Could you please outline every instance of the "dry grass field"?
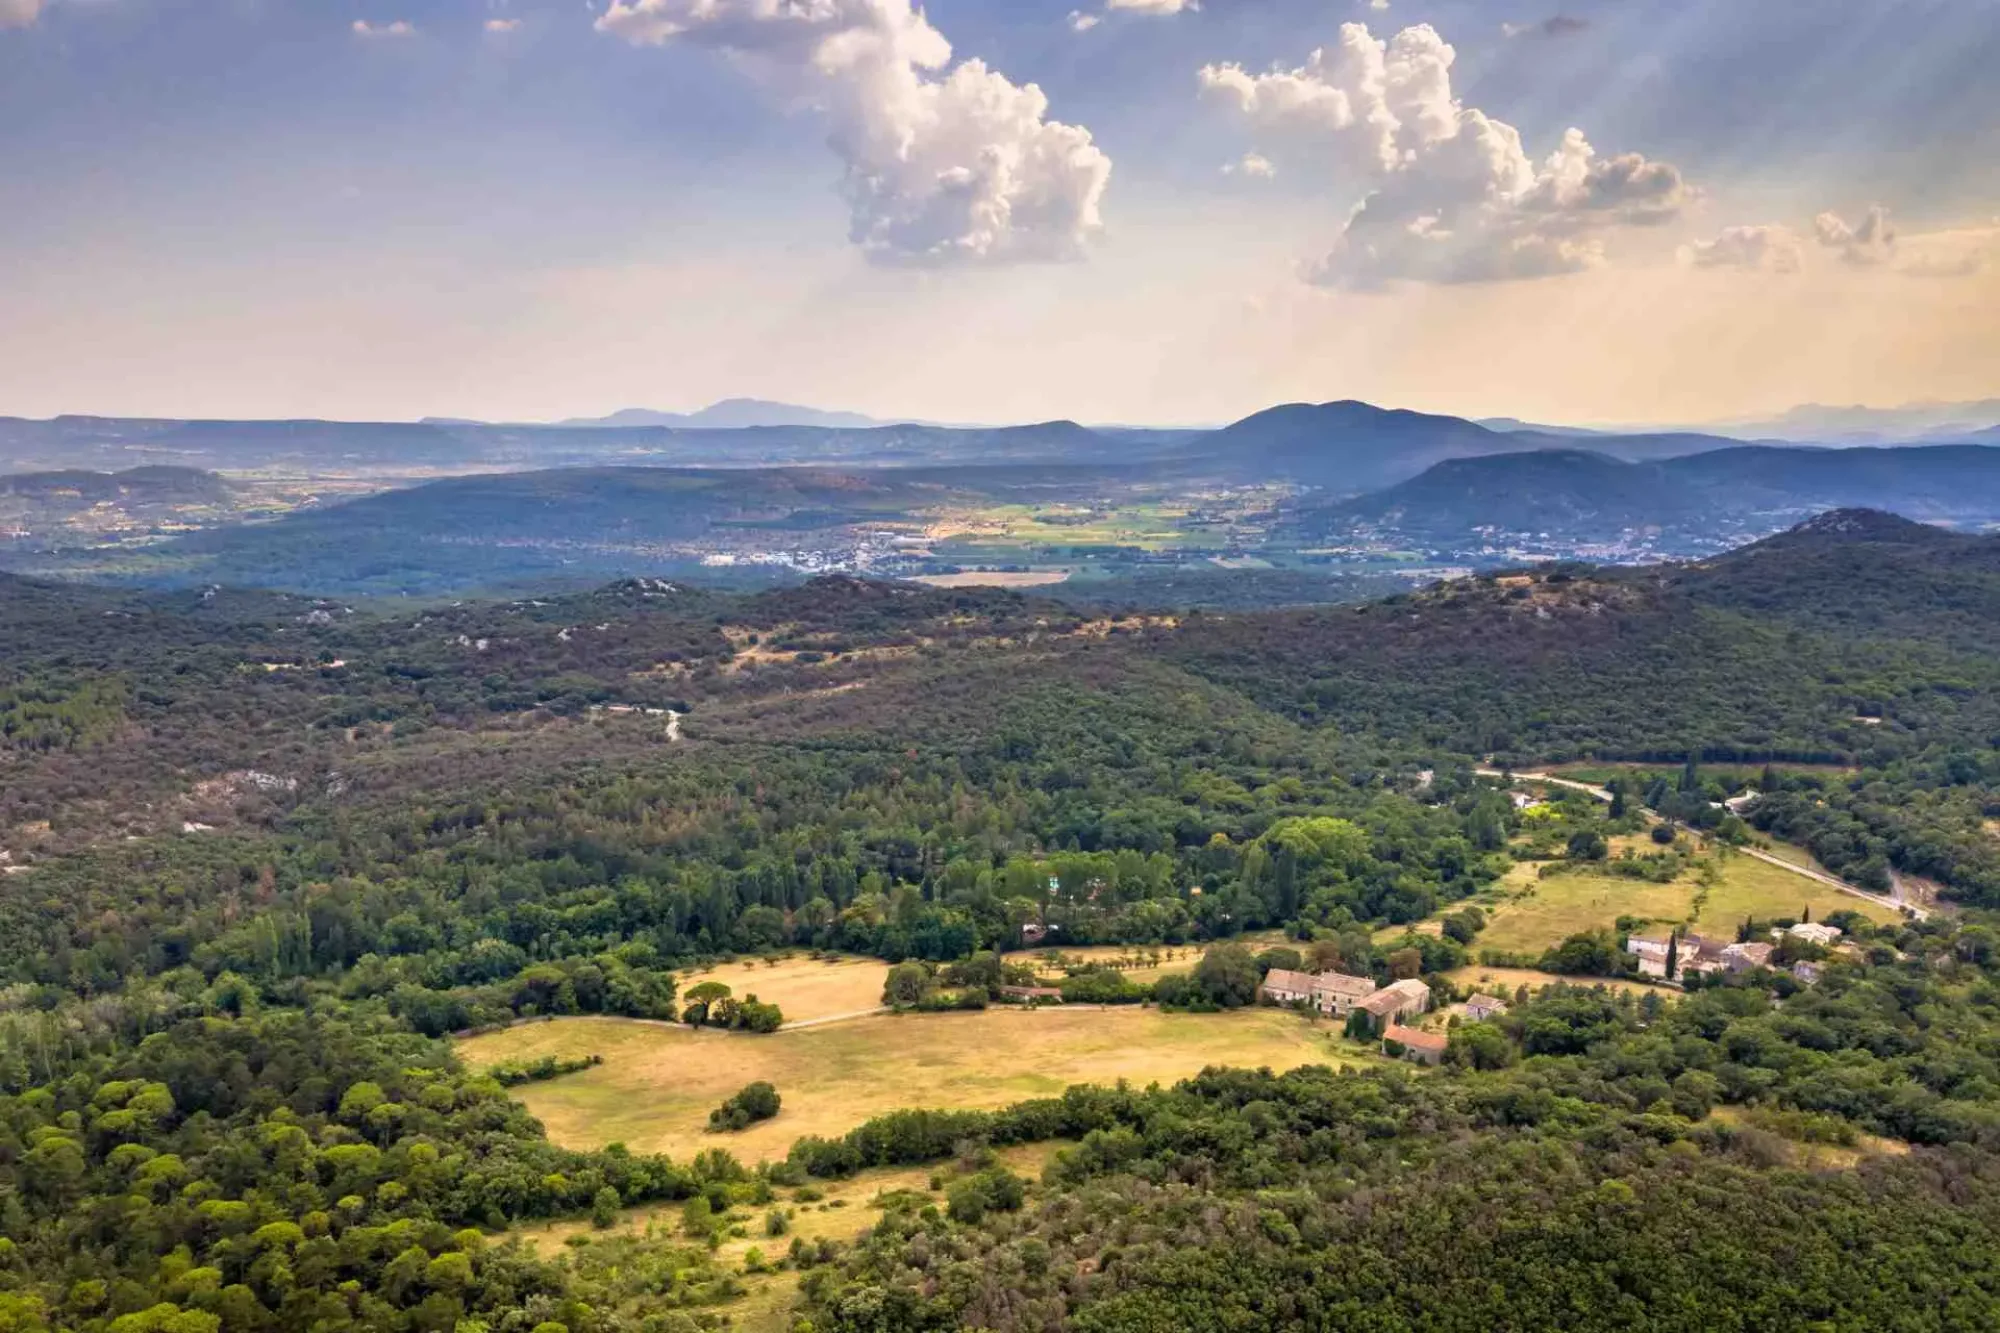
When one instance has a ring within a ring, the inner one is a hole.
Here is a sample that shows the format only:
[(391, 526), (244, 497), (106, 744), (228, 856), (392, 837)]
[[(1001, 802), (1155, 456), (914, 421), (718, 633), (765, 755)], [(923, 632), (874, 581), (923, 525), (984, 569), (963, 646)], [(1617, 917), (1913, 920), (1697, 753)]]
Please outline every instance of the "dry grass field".
[(1710, 890), (1696, 924), (1697, 930), (1729, 934), (1746, 918), (1762, 920), (1799, 917), (1802, 910), (1809, 907), (1813, 920), (1822, 920), (1830, 913), (1846, 910), (1856, 911), (1879, 923), (1893, 923), (1899, 919), (1897, 912), (1747, 856), (1733, 855), (1726, 858), (1721, 882)]
[(735, 996), (757, 995), (762, 1002), (779, 1004), (787, 1022), (799, 1022), (863, 1012), (880, 1006), (889, 965), (874, 959), (845, 957), (832, 961), (818, 961), (801, 954), (771, 962), (749, 960), (678, 974), (677, 980), (682, 993), (698, 983), (717, 982), (730, 986)]
[(1698, 874), (1691, 872), (1666, 885), (1591, 871), (1568, 872), (1541, 879), (1535, 866), (1520, 866), (1502, 885), (1514, 895), (1487, 910), (1491, 922), (1472, 947), (1518, 953), (1537, 953), (1576, 933), (1614, 928), (1620, 917), (1642, 918), (1657, 923), (1687, 923), (1699, 930), (1730, 934), (1746, 917), (1762, 920), (1796, 918), (1808, 907), (1816, 920), (1838, 910), (1856, 910), (1882, 923), (1895, 920), (1895, 912), (1748, 856), (1719, 851), (1719, 880), (1705, 890)]
[[(625, 1020), (585, 1018), (527, 1025), (463, 1041), (459, 1053), (473, 1067), (546, 1055), (602, 1055), (602, 1066), (515, 1091), (558, 1143), (585, 1149), (616, 1142), (682, 1159), (718, 1145), (751, 1162), (781, 1158), (801, 1135), (837, 1135), (880, 1113), (907, 1107), (990, 1108), (1057, 1093), (1076, 1083), (1174, 1082), (1213, 1064), (1286, 1069), (1309, 1063), (1343, 1064), (1335, 1028), (1271, 1009), (1219, 1015), (1176, 1015), (1139, 1007), (1103, 1009), (1077, 1007), (956, 1014), (882, 1015), (801, 1031), (755, 1036)], [(745, 1085), (758, 1079), (774, 1083), (784, 1100), (780, 1116), (742, 1133), (720, 1136), (705, 1133), (708, 1112)]]
[(1520, 895), (1493, 908), (1489, 927), (1477, 937), (1474, 948), (1517, 953), (1538, 953), (1581, 931), (1612, 928), (1621, 916), (1678, 921), (1687, 915), (1697, 886), (1684, 880), (1664, 885), (1582, 870), (1529, 881)]
[(1525, 984), (1532, 992), (1548, 985), (1563, 984), (1590, 986), (1601, 985), (1637, 994), (1653, 991), (1670, 1000), (1678, 998), (1678, 992), (1644, 985), (1638, 982), (1569, 977), (1534, 970), (1473, 965), (1446, 974), (1455, 984), (1498, 997), (1511, 1003), (1517, 989)]
[[(1064, 976), (1063, 962), (1115, 966), (1136, 961), (1142, 965), (1117, 967), (1122, 974), (1136, 982), (1150, 982), (1170, 973), (1190, 971), (1200, 960), (1204, 946), (1199, 943), (1179, 946), (1082, 946), (1058, 949), (1038, 949), (1031, 952), (1008, 954), (1009, 963), (1026, 962), (1034, 966), (1046, 977), (1058, 980)], [(1254, 950), (1269, 946), (1246, 938), (1243, 942)]]

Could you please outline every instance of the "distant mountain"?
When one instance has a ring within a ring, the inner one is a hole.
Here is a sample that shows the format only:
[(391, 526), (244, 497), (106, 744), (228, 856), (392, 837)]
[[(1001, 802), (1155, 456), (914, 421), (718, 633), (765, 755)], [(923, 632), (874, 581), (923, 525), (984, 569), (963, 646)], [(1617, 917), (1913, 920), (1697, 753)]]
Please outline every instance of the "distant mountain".
[(1401, 481), (1449, 458), (1509, 452), (1521, 447), (1510, 437), (1459, 418), (1380, 408), (1354, 400), (1319, 404), (1289, 404), (1265, 410), (1186, 444), (1180, 452), (1185, 460), (1209, 465), (1246, 480), (1281, 480), (1348, 493), (1371, 491)]
[(1395, 486), (1317, 512), (1326, 526), (1370, 525), (1428, 537), (1457, 537), (1480, 529), (1556, 533), (1579, 540), (1605, 540), (1629, 530), (1683, 523), (1700, 514), (1704, 499), (1696, 489), (1668, 475), (1659, 465), (1627, 463), (1589, 450), (1549, 450), (1449, 460)]
[(1678, 530), (1711, 538), (1770, 530), (1806, 514), (1879, 505), (1920, 520), (1971, 524), (2000, 521), (2000, 449), (1976, 446), (1918, 446), (1889, 449), (1830, 449), (1740, 446), (1654, 461), (1626, 462), (1593, 450), (1547, 449), (1445, 461), (1410, 480), (1353, 500), (1306, 503), (1293, 518), (1301, 536), (1317, 540), (1367, 525), (1439, 541), (1464, 540), (1489, 529), (1590, 541), (1651, 529)]
[(1746, 446), (1672, 460), (1665, 465), (1672, 475), (1708, 492), (1711, 503), (1738, 513), (1798, 514), (1850, 508), (1881, 508), (1923, 521), (1982, 522), (2000, 518), (2000, 448), (1971, 445), (1933, 445), (1896, 448), (1817, 449)]
[(1510, 417), (1477, 418), (1475, 424), (1500, 433), (1528, 433), (1575, 438), (1586, 438), (1617, 433), (1598, 429), (1533, 423)]
[(1585, 438), (1591, 451), (1629, 461), (1660, 459), (1740, 445), (1740, 440), (1694, 434), (1582, 435), (1531, 430), (1501, 431), (1462, 418), (1379, 408), (1356, 400), (1321, 404), (1291, 404), (1260, 412), (1221, 430), (1189, 440), (1168, 456), (1203, 465), (1245, 481), (1287, 481), (1349, 495), (1370, 492), (1417, 476), (1433, 465), (1449, 460), (1540, 450), (1575, 450)]
[(812, 427), (834, 429), (864, 429), (886, 424), (864, 415), (754, 399), (739, 398), (723, 400), (694, 413), (680, 414), (640, 408), (625, 409), (601, 418), (578, 418), (556, 423), (565, 428), (613, 428), (658, 427), (696, 429), (739, 429), (759, 427)]
[(1931, 438), (1962, 438), (2000, 423), (2000, 398), (1969, 402), (1912, 404), (1896, 408), (1808, 404), (1796, 407), (1774, 418), (1741, 420), (1719, 425), (1714, 429), (1741, 437), (1835, 444), (1875, 444), (1911, 442)]

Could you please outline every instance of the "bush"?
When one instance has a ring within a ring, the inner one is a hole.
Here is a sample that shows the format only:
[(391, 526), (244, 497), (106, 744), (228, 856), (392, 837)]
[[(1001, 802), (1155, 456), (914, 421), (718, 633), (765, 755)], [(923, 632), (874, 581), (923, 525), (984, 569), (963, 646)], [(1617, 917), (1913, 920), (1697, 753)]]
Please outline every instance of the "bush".
[(779, 1112), (781, 1104), (780, 1095), (773, 1085), (767, 1082), (759, 1081), (748, 1085), (713, 1111), (709, 1119), (710, 1132), (733, 1132), (743, 1130), (752, 1124), (775, 1117)]
[(947, 1193), (947, 1211), (951, 1220), (965, 1224), (976, 1224), (991, 1212), (1008, 1212), (1020, 1210), (1025, 1199), (1025, 1184), (1020, 1177), (1003, 1167), (995, 1167), (967, 1178), (951, 1186)]

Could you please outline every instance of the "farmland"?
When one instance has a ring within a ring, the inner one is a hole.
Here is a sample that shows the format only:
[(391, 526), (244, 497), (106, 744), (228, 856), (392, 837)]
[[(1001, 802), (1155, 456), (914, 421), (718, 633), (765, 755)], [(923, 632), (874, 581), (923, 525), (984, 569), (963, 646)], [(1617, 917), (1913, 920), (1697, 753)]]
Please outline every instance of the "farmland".
[[(528, 1025), (463, 1041), (459, 1053), (473, 1067), (556, 1056), (601, 1055), (599, 1068), (519, 1089), (517, 1094), (561, 1145), (595, 1149), (614, 1142), (684, 1160), (707, 1148), (723, 1146), (747, 1161), (779, 1159), (803, 1135), (838, 1135), (872, 1116), (903, 1107), (998, 1107), (1086, 1082), (1170, 1083), (1211, 1065), (1266, 1066), (1279, 1071), (1310, 1063), (1338, 1064), (1356, 1057), (1331, 1027), (1314, 1025), (1290, 1013), (1262, 1010), (1222, 1015), (1179, 1015), (1136, 1008), (991, 1009), (981, 1013), (885, 1015), (761, 1037), (605, 1018), (583, 1018)], [(722, 1138), (706, 1132), (708, 1112), (747, 1083), (773, 1082), (785, 1101), (777, 1118)]]
[(1489, 908), (1490, 925), (1478, 938), (1475, 948), (1520, 954), (1536, 954), (1575, 934), (1615, 928), (1621, 917), (1663, 924), (1684, 924), (1697, 931), (1730, 934), (1744, 920), (1796, 919), (1808, 909), (1815, 920), (1842, 909), (1857, 911), (1879, 922), (1892, 921), (1895, 912), (1747, 856), (1724, 851), (1712, 852), (1706, 873), (1699, 865), (1666, 884), (1594, 870), (1565, 870), (1540, 879), (1531, 865), (1520, 866), (1499, 885), (1503, 896)]

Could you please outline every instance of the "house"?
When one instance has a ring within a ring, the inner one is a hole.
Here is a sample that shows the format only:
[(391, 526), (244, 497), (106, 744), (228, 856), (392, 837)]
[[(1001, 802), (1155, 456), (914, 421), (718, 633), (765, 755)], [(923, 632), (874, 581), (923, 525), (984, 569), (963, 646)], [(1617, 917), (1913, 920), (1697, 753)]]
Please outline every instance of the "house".
[(1642, 975), (1665, 979), (1669, 979), (1668, 957), (1675, 949), (1671, 937), (1649, 937), (1633, 935), (1626, 940), (1625, 952), (1635, 956)]
[(1347, 1015), (1358, 1002), (1374, 993), (1378, 986), (1371, 978), (1355, 977), (1333, 972), (1314, 974), (1274, 968), (1266, 977), (1261, 992), (1264, 998), (1275, 1004), (1286, 1006), (1305, 1003), (1324, 1013), (1338, 1017)]
[(1061, 1003), (1063, 998), (1061, 990), (1057, 988), (1024, 986), (1008, 986), (1004, 985), (998, 988), (1000, 996), (1005, 1000), (1031, 1004), (1040, 1003)]
[(1842, 938), (1844, 932), (1838, 928), (1818, 923), (1802, 922), (1789, 928), (1788, 933), (1791, 938), (1824, 947), (1830, 947)]
[(1430, 1002), (1430, 990), (1425, 983), (1415, 980), (1401, 980), (1379, 990), (1354, 1006), (1369, 1015), (1377, 1028), (1395, 1024), (1405, 1018), (1420, 1015), (1428, 1010)]
[(1435, 1065), (1441, 1062), (1448, 1047), (1448, 1040), (1445, 1036), (1391, 1023), (1384, 1033), (1384, 1043), (1393, 1042), (1403, 1047), (1403, 1058), (1426, 1065)]
[(1817, 984), (1824, 975), (1824, 968), (1818, 963), (1802, 961), (1792, 966), (1791, 973), (1795, 979), (1808, 986)]
[(1516, 811), (1522, 811), (1542, 805), (1544, 802), (1542, 798), (1527, 792), (1515, 791), (1509, 793), (1510, 799)]
[(1470, 1021), (1482, 1021), (1505, 1014), (1508, 1009), (1507, 1004), (1498, 998), (1482, 994), (1475, 994), (1465, 1003), (1465, 1014)]
[(1732, 974), (1736, 974), (1769, 966), (1775, 946), (1767, 943), (1742, 943), (1729, 945), (1721, 951), (1720, 960), (1722, 968)]
[(1721, 804), (1730, 813), (1740, 816), (1744, 814), (1761, 799), (1761, 793), (1751, 790), (1726, 800)]

